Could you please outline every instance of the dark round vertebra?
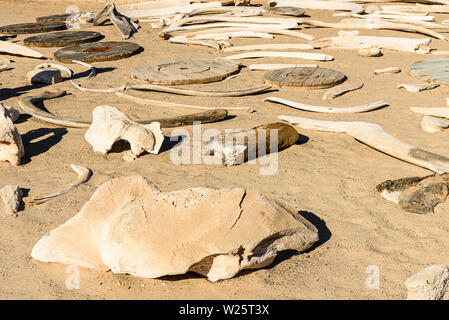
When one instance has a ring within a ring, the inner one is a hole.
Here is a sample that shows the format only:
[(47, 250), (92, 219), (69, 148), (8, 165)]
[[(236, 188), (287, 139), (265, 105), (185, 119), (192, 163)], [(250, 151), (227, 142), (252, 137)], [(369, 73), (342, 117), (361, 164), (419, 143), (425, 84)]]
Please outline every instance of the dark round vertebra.
[(24, 44), (28, 46), (43, 47), (62, 47), (84, 43), (95, 42), (101, 40), (103, 37), (103, 35), (97, 32), (89, 31), (60, 31), (58, 32), (48, 33), (34, 36), (24, 39)]
[(66, 22), (33, 22), (31, 23), (13, 24), (0, 27), (0, 33), (9, 34), (20, 34), (37, 33), (41, 33), (53, 31), (63, 30), (67, 29)]

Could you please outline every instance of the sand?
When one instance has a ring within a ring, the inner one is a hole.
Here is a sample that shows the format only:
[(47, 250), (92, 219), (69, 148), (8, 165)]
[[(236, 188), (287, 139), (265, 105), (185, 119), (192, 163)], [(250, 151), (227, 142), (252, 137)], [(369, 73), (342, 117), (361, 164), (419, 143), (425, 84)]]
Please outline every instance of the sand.
[[(375, 192), (375, 185), (387, 179), (427, 175), (431, 172), (380, 153), (344, 134), (298, 129), (302, 137), (297, 144), (278, 153), (278, 169), (275, 175), (259, 175), (260, 163), (228, 167), (202, 164), (174, 165), (170, 159), (170, 149), (166, 148), (158, 155), (145, 154), (132, 162), (122, 160), (123, 148), (106, 155), (96, 154), (84, 139), (85, 129), (61, 128), (24, 116), (16, 124), (25, 144), (26, 154), (20, 166), (12, 167), (6, 162), (0, 163), (0, 185), (17, 184), (29, 195), (47, 194), (67, 186), (76, 176), (69, 166), (72, 162), (93, 170), (93, 176), (87, 183), (55, 200), (33, 207), (27, 207), (16, 216), (0, 217), (0, 299), (406, 299), (407, 293), (404, 282), (409, 276), (432, 264), (449, 264), (447, 236), (449, 229), (448, 202), (438, 205), (434, 215), (419, 215), (404, 211)], [(37, 262), (30, 257), (31, 248), (41, 237), (76, 214), (100, 184), (113, 178), (128, 175), (144, 175), (164, 191), (200, 186), (220, 188), (242, 187), (256, 190), (285, 202), (314, 224), (319, 229), (320, 241), (306, 253), (282, 252), (269, 268), (240, 273), (236, 278), (213, 284), (195, 274), (191, 274), (155, 279), (145, 279), (80, 268), (80, 289), (70, 291), (66, 286), (66, 265)], [(277, 92), (238, 98), (218, 98), (190, 97), (158, 93), (131, 93), (139, 96), (180, 103), (219, 106), (249, 106), (257, 109), (256, 113), (235, 113), (231, 119), (213, 124), (204, 124), (203, 128), (229, 129), (248, 128), (275, 121), (280, 114), (294, 115), (324, 120), (363, 121), (376, 123), (395, 136), (418, 147), (449, 157), (447, 142), (449, 131), (431, 135), (420, 129), (421, 116), (410, 111), (410, 106), (439, 107), (446, 105), (447, 87), (443, 86), (416, 94), (397, 89), (399, 83), (420, 83), (409, 75), (409, 65), (427, 56), (388, 51), (383, 56), (372, 58), (358, 56), (354, 50), (315, 50), (335, 56), (335, 61), (317, 63), (343, 72), (350, 80), (364, 82), (363, 88), (329, 101), (322, 101), (323, 90), (283, 89)], [(130, 71), (139, 64), (154, 60), (224, 56), (230, 55), (207, 47), (172, 44), (158, 37), (159, 31), (142, 22), (142, 28), (130, 40), (145, 48), (144, 52), (117, 62), (99, 62), (94, 65), (105, 70), (87, 83), (91, 88), (117, 87), (130, 81)], [(99, 105), (112, 105), (135, 119), (185, 114), (192, 111), (141, 106), (116, 97), (112, 94), (81, 92), (65, 81), (52, 86), (70, 92), (69, 96), (44, 102), (45, 108), (57, 115), (90, 121), (92, 109)], [(13, 70), (0, 73), (0, 99), (6, 105), (18, 108), (19, 97), (50, 88), (26, 85), (26, 73), (43, 61), (11, 56)], [(73, 2), (57, 1), (2, 1), (0, 16), (1, 25), (32, 21), (38, 16), (61, 13)], [(319, 114), (296, 110), (280, 105), (261, 101), (266, 96), (276, 96), (308, 104), (347, 107), (383, 100), (390, 104), (388, 108), (361, 114)], [(229, 90), (262, 84), (264, 72), (243, 68), (236, 77), (219, 82), (185, 87), (206, 90)], [(379, 267), (380, 283), (378, 290), (366, 288), (367, 268), (373, 265)], [(82, 26), (82, 30), (94, 30), (103, 33), (107, 40), (123, 40), (113, 25), (97, 27)], [(308, 60), (273, 58), (240, 60), (244, 63), (316, 63)], [(401, 36), (413, 38), (423, 38), (417, 34), (392, 31), (360, 31), (361, 35)], [(331, 11), (307, 10), (308, 14), (318, 20), (337, 22)], [(320, 28), (304, 30), (318, 37), (337, 35), (337, 30)], [(373, 75), (374, 69), (397, 66), (403, 70), (397, 74)], [(262, 39), (231, 39), (234, 45), (269, 43)], [(272, 43), (306, 43), (305, 40), (276, 36)], [(77, 2), (82, 11), (97, 9), (102, 6), (93, 2)], [(449, 51), (449, 44), (433, 38), (431, 47)], [(77, 74), (86, 70), (80, 65), (69, 65)], [(55, 48), (37, 48), (50, 57)], [(165, 136), (169, 136), (174, 129), (164, 129)], [(436, 14), (438, 22), (448, 17)], [(19, 35), (16, 40), (22, 40), (28, 35)], [(183, 127), (191, 133), (193, 127)]]

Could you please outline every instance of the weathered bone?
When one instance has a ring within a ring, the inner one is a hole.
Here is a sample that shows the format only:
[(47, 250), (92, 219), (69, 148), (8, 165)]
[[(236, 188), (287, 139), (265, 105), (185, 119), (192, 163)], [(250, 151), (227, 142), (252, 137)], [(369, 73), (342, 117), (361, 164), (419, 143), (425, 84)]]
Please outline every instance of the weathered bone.
[(325, 131), (347, 133), (355, 139), (364, 143), (371, 147), (389, 155), (399, 159), (428, 169), (440, 174), (442, 173), (449, 172), (449, 158), (420, 149), (402, 141), (386, 132), (382, 127), (374, 123), (360, 122), (340, 122), (316, 120), (312, 119), (290, 116), (282, 115), (277, 117), (293, 124), (305, 129), (311, 129)]
[(73, 164), (71, 164), (71, 168), (76, 172), (78, 176), (76, 180), (67, 188), (61, 191), (60, 191), (44, 196), (26, 197), (23, 199), (26, 204), (41, 204), (67, 193), (76, 188), (82, 184), (86, 183), (90, 178), (93, 172), (88, 168)]
[(293, 49), (306, 50), (315, 48), (311, 45), (307, 44), (255, 44), (257, 45), (235, 46), (228, 48), (222, 50), (225, 52), (246, 51), (257, 50), (261, 50), (272, 49), (276, 50)]
[(324, 54), (317, 53), (295, 52), (282, 52), (260, 51), (253, 51), (255, 52), (250, 52), (223, 57), (226, 59), (240, 59), (268, 57), (276, 57), (293, 58), (297, 58), (313, 60), (324, 61), (330, 61), (335, 59), (332, 56)]
[(411, 110), (419, 114), (425, 115), (438, 117), (447, 118), (449, 119), (449, 109), (448, 107), (436, 108), (430, 108), (414, 107), (410, 107)]
[(278, 251), (291, 249), (301, 251), (308, 249), (318, 240), (318, 232), (314, 226), (291, 209), (256, 192), (239, 188), (227, 189), (194, 188), (169, 192), (162, 192), (154, 185), (143, 177), (132, 176), (115, 179), (102, 184), (86, 203), (78, 214), (40, 239), (32, 249), (31, 256), (38, 261), (71, 264), (105, 271), (110, 270), (114, 273), (125, 273), (144, 278), (158, 278), (165, 275), (181, 274), (192, 271), (207, 277), (211, 282), (231, 278), (243, 269), (265, 267), (273, 261)]
[(365, 105), (352, 107), (343, 108), (316, 106), (304, 104), (276, 97), (268, 97), (263, 100), (273, 102), (274, 102), (289, 106), (301, 110), (323, 113), (357, 113), (366, 112), (378, 109), (388, 105), (385, 101), (380, 101)]
[(433, 133), (440, 132), (449, 127), (449, 122), (442, 120), (442, 119), (430, 116), (424, 116), (422, 119), (421, 124), (421, 128), (426, 132)]
[(223, 47), (230, 46), (230, 44), (229, 43), (221, 42), (210, 40), (194, 40), (186, 39), (178, 37), (171, 37), (170, 39), (169, 37), (169, 42), (177, 44), (184, 44), (199, 45), (213, 48), (217, 50), (223, 49), (221, 48)]
[(151, 3), (145, 3), (145, 8), (140, 4), (133, 4), (133, 7), (129, 6), (127, 7), (123, 6), (119, 6), (120, 11), (125, 15), (131, 18), (158, 17), (179, 14), (187, 14), (191, 12), (196, 9), (201, 8), (217, 7), (221, 6), (221, 2), (217, 1), (206, 3), (201, 3), (191, 4), (187, 1), (179, 6), (179, 4), (171, 5), (170, 6), (169, 1), (166, 0), (162, 1), (151, 1)]
[(362, 47), (358, 50), (358, 54), (362, 56), (373, 57), (377, 57), (382, 55), (381, 49), (379, 47), (375, 46), (368, 46), (366, 47)]
[(421, 214), (434, 214), (434, 207), (439, 203), (444, 202), (447, 198), (449, 191), (448, 187), (449, 181), (449, 174), (435, 175), (421, 177), (413, 177), (403, 178), (396, 180), (388, 180), (383, 182), (376, 186), (376, 190), (380, 193), (382, 197), (397, 204), (403, 209), (410, 212)]
[(353, 3), (350, 3), (346, 1), (333, 1), (311, 0), (278, 0), (274, 2), (276, 2), (276, 6), (287, 6), (298, 7), (306, 9), (313, 9), (330, 10), (349, 11), (357, 13), (363, 13), (364, 9), (362, 5)]
[(68, 77), (71, 77), (73, 75), (73, 71), (69, 68), (65, 66), (53, 63), (42, 63), (35, 67), (36, 70), (41, 69), (43, 69), (54, 68), (66, 73)]
[(189, 38), (203, 40), (213, 39), (216, 40), (220, 39), (239, 38), (257, 38), (270, 39), (274, 39), (274, 36), (268, 33), (259, 32), (251, 31), (234, 31), (232, 32), (225, 32), (206, 34), (198, 34), (186, 36), (184, 37)]
[(164, 138), (159, 122), (154, 122), (143, 125), (133, 121), (127, 116), (114, 107), (106, 106), (99, 106), (92, 111), (93, 119), (92, 123), (85, 134), (86, 141), (91, 144), (95, 152), (108, 153), (116, 141), (123, 140), (128, 141), (132, 150), (124, 155), (125, 160), (132, 160), (136, 158), (145, 151), (154, 154), (158, 154), (162, 145)]
[(7, 116), (11, 118), (11, 119), (14, 124), (18, 119), (20, 115), (19, 111), (11, 107), (3, 105), (3, 104), (4, 103), (0, 102), (0, 109), (3, 108), (5, 109)]
[(386, 68), (378, 69), (374, 70), (374, 74), (392, 73), (390, 74), (392, 74), (400, 72), (402, 70), (398, 67), (390, 67)]
[(297, 67), (307, 67), (318, 68), (318, 65), (314, 64), (252, 64), (248, 66), (249, 70), (253, 71), (262, 70), (274, 70), (286, 68)]
[(91, 72), (86, 78), (87, 81), (89, 79), (96, 76), (97, 74), (97, 69), (93, 66), (84, 62), (76, 60), (72, 60), (72, 62), (82, 65), (90, 69), (91, 71)]
[(46, 58), (44, 55), (34, 50), (28, 48), (24, 46), (18, 44), (0, 40), (0, 52), (9, 54), (22, 56), (26, 57), (37, 58), (41, 59), (42, 58)]
[(19, 210), (22, 199), (22, 192), (20, 188), (18, 186), (14, 185), (7, 185), (1, 188), (0, 189), (0, 199), (1, 199), (3, 203), (4, 213), (6, 215), (15, 215)]
[(400, 84), (396, 87), (399, 88), (403, 88), (407, 90), (408, 92), (417, 93), (424, 90), (430, 90), (434, 88), (439, 87), (440, 85), (435, 83), (429, 84), (431, 83), (428, 83), (424, 84)]
[(449, 300), (449, 291), (448, 287), (449, 277), (449, 265), (439, 264), (441, 265), (432, 265), (422, 270), (408, 278), (404, 283), (408, 290), (407, 300)]
[(27, 80), (28, 84), (45, 84), (50, 85), (64, 81), (63, 80), (60, 70), (45, 70), (35, 69), (30, 71), (29, 71), (26, 76), (27, 76)]
[[(211, 137), (211, 140), (204, 144), (204, 155), (213, 155), (215, 159), (227, 166), (238, 165), (266, 154), (269, 154), (271, 150), (276, 152), (287, 148), (295, 144), (299, 137), (297, 132), (292, 126), (277, 122), (259, 126), (254, 128), (227, 133), (219, 137)], [(271, 137), (274, 131), (278, 139), (272, 139)], [(274, 142), (276, 146), (270, 145)], [(262, 146), (263, 150), (260, 149)]]
[(117, 10), (114, 3), (108, 2), (100, 13), (94, 18), (93, 23), (94, 26), (98, 26), (103, 24), (107, 21), (110, 20), (114, 25), (120, 32), (125, 39), (130, 38), (136, 31), (137, 33), (138, 25), (130, 20), (131, 19), (120, 13)]
[(21, 158), (25, 153), (21, 136), (18, 131), (10, 117), (10, 112), (0, 104), (0, 161), (8, 161), (13, 166), (19, 166)]
[(364, 84), (360, 82), (344, 82), (344, 83), (331, 88), (326, 91), (323, 95), (322, 99), (325, 100), (333, 99), (344, 94), (344, 93), (360, 89), (362, 88)]
[(352, 30), (348, 31), (344, 30), (340, 30), (339, 32), (338, 30), (338, 36), (342, 37), (351, 36), (359, 36), (359, 31), (357, 30)]

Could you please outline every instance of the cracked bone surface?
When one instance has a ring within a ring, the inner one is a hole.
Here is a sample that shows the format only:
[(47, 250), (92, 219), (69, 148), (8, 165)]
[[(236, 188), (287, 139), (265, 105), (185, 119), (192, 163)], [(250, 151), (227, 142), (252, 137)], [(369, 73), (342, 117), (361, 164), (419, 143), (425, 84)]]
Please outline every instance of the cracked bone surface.
[(448, 288), (449, 276), (449, 265), (438, 264), (440, 265), (432, 265), (422, 270), (408, 278), (405, 282), (408, 292), (407, 300), (449, 300), (449, 292)]
[(156, 278), (167, 275), (183, 274), (189, 271), (199, 273), (213, 282), (231, 278), (241, 270), (265, 267), (273, 261), (279, 251), (292, 249), (299, 251), (308, 250), (318, 239), (317, 229), (294, 210), (269, 199), (257, 192), (240, 188), (228, 189), (194, 188), (168, 192), (161, 191), (143, 176), (131, 176), (119, 178), (103, 183), (75, 216), (40, 239), (32, 249), (31, 256), (38, 261), (71, 264), (105, 271), (110, 270), (114, 273), (126, 273), (137, 277)]
[(95, 152), (106, 153), (111, 150), (114, 143), (120, 140), (124, 140), (128, 141), (131, 147), (130, 151), (125, 153), (124, 159), (128, 161), (136, 158), (145, 151), (154, 154), (158, 154), (164, 140), (163, 134), (160, 128), (160, 122), (153, 122), (149, 124), (140, 124), (134, 121), (114, 107), (106, 106), (98, 106), (92, 112), (93, 120), (89, 128), (85, 134), (86, 141), (91, 144)]
[(363, 122), (353, 122), (331, 121), (318, 120), (293, 116), (281, 115), (277, 117), (304, 129), (310, 129), (322, 131), (347, 133), (357, 140), (373, 148), (398, 159), (426, 168), (440, 174), (449, 172), (449, 158), (421, 149), (402, 141), (386, 132), (381, 126), (373, 123)]
[(92, 174), (91, 170), (85, 167), (79, 166), (80, 165), (71, 164), (71, 168), (76, 172), (78, 176), (76, 180), (71, 184), (71, 186), (61, 191), (55, 192), (55, 193), (43, 196), (28, 197), (24, 198), (24, 203), (35, 204), (40, 204), (48, 201), (62, 195), (83, 184), (89, 180)]
[(5, 215), (15, 215), (19, 210), (22, 198), (22, 192), (20, 188), (18, 186), (14, 185), (7, 185), (1, 188), (0, 189), (0, 199), (2, 200), (3, 204), (3, 210)]
[(426, 132), (433, 133), (440, 132), (449, 127), (449, 122), (446, 121), (432, 116), (427, 116), (427, 115), (422, 118), (421, 124), (421, 128)]
[(14, 125), (12, 120), (10, 116), (10, 112), (2, 105), (0, 105), (0, 161), (8, 161), (13, 166), (19, 166), (21, 158), (25, 153), (21, 136), (17, 129)]
[(438, 87), (441, 85), (434, 83), (427, 83), (423, 84), (400, 84), (396, 87), (398, 88), (402, 88), (406, 89), (406, 91), (414, 93), (417, 93), (424, 90), (430, 90)]

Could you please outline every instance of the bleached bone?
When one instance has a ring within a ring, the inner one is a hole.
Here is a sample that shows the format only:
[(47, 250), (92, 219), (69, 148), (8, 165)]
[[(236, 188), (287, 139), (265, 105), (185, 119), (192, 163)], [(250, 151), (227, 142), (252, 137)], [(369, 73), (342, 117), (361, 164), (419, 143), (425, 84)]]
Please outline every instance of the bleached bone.
[(186, 38), (189, 38), (203, 40), (213, 39), (217, 40), (218, 39), (241, 38), (257, 38), (270, 39), (274, 39), (274, 36), (268, 33), (249, 31), (235, 31), (233, 32), (214, 33), (212, 34), (199, 34), (190, 36), (186, 36)]
[(431, 51), (428, 48), (424, 50), (431, 43), (431, 38), (417, 39), (394, 37), (357, 36), (341, 36), (339, 37), (325, 38), (316, 40), (313, 44), (317, 46), (321, 45), (321, 47), (329, 47), (335, 49), (359, 49), (362, 45), (375, 46), (382, 48), (391, 50), (415, 53), (423, 53)]
[(188, 109), (197, 109), (208, 110), (221, 109), (225, 109), (229, 111), (239, 111), (254, 112), (255, 110), (249, 107), (210, 107), (191, 105), (181, 104), (164, 101), (162, 101), (151, 99), (141, 98), (126, 94), (122, 92), (115, 92), (115, 95), (140, 104), (144, 105), (148, 105), (166, 108), (168, 107), (172, 107), (177, 109), (181, 108)]
[(110, 20), (119, 31), (124, 39), (129, 39), (136, 31), (137, 33), (138, 25), (133, 22), (130, 18), (118, 12), (116, 8), (114, 3), (107, 2), (105, 6), (101, 12), (94, 18), (93, 23), (94, 26), (98, 26), (103, 24), (109, 20)]
[(357, 113), (366, 112), (381, 108), (388, 105), (385, 101), (379, 101), (365, 105), (352, 107), (340, 108), (332, 107), (316, 106), (304, 104), (276, 97), (267, 97), (262, 101), (268, 101), (282, 104), (296, 109), (314, 112), (325, 113)]
[(71, 82), (75, 87), (76, 88), (82, 91), (95, 92), (112, 93), (112, 92), (123, 91), (125, 90), (127, 85), (120, 86), (120, 87), (104, 89), (95, 89), (85, 88), (78, 84), (76, 84), (72, 79)]
[(27, 80), (28, 84), (45, 84), (50, 85), (64, 81), (63, 80), (60, 70), (32, 70), (27, 73)]
[(163, 38), (167, 38), (175, 32), (196, 30), (200, 29), (211, 28), (239, 28), (240, 30), (251, 29), (253, 31), (268, 32), (264, 30), (259, 30), (262, 28), (270, 30), (286, 30), (295, 28), (298, 26), (295, 24), (272, 24), (240, 23), (234, 23), (224, 22), (222, 23), (218, 23), (198, 24), (190, 25), (162, 30), (159, 35)]
[(132, 160), (136, 158), (145, 151), (154, 154), (158, 154), (162, 145), (164, 138), (159, 122), (154, 122), (149, 124), (143, 125), (133, 121), (127, 116), (114, 107), (106, 106), (98, 106), (92, 112), (93, 120), (89, 128), (85, 134), (86, 141), (91, 144), (95, 152), (108, 153), (116, 141), (123, 140), (128, 141), (132, 150), (124, 155), (124, 160)]
[(11, 66), (10, 68), (8, 64), (0, 64), (0, 72), (7, 71), (7, 70), (11, 70), (12, 69)]
[(357, 13), (364, 13), (364, 7), (359, 4), (351, 3), (344, 1), (333, 1), (311, 0), (278, 0), (274, 2), (276, 2), (276, 6), (287, 6), (298, 7), (306, 9), (313, 9), (330, 10), (349, 11)]
[(335, 60), (332, 56), (324, 54), (317, 53), (295, 52), (283, 52), (261, 51), (257, 51), (253, 52), (250, 52), (223, 57), (226, 59), (236, 60), (239, 59), (246, 59), (268, 57), (274, 57), (295, 58), (299, 58), (308, 60), (327, 61)]
[(0, 64), (10, 64), (11, 62), (8, 58), (2, 55), (0, 55)]
[(442, 55), (446, 56), (449, 55), (449, 51), (437, 50), (436, 51), (432, 51), (431, 54), (431, 55), (435, 55), (437, 56)]
[(21, 158), (25, 153), (21, 136), (18, 131), (10, 117), (10, 112), (0, 104), (0, 161), (8, 161), (13, 166), (19, 166)]
[(379, 6), (375, 5), (369, 5), (367, 6), (366, 6), (364, 11), (366, 11), (364, 12), (369, 14), (371, 13), (378, 12), (382, 9)]
[(318, 68), (318, 65), (314, 64), (252, 64), (248, 66), (249, 70), (253, 71), (262, 70), (276, 70), (284, 68), (299, 67), (309, 67)]
[(20, 115), (19, 111), (11, 107), (3, 105), (2, 101), (1, 103), (0, 101), (0, 109), (2, 109), (3, 108), (6, 112), (7, 116), (10, 117), (13, 123), (17, 121)]
[(365, 46), (367, 47), (363, 47), (358, 50), (358, 54), (362, 56), (373, 57), (377, 57), (382, 55), (381, 50), (379, 47), (375, 46)]
[(24, 46), (14, 43), (0, 40), (0, 52), (9, 54), (22, 56), (26, 57), (37, 58), (41, 59), (42, 58), (46, 58), (44, 55), (34, 50), (28, 48)]
[(338, 32), (338, 36), (342, 36), (340, 37), (347, 36), (359, 36), (359, 31), (357, 30), (351, 30), (349, 31), (341, 30), (339, 31)]
[(432, 265), (422, 270), (408, 278), (405, 282), (408, 291), (407, 300), (449, 300), (449, 292), (448, 288), (449, 276), (449, 265), (438, 264), (440, 265)]
[(142, 176), (130, 176), (112, 180), (100, 185), (78, 214), (60, 226), (48, 233), (36, 243), (31, 252), (32, 258), (40, 261), (75, 265), (105, 271), (130, 274), (137, 277), (156, 278), (167, 275), (181, 274), (191, 271), (198, 273), (213, 281), (228, 279), (236, 275), (240, 270), (261, 268), (271, 264), (279, 251), (291, 249), (301, 251), (308, 249), (319, 239), (316, 228), (293, 210), (256, 192), (239, 188), (227, 189), (194, 188), (168, 192), (163, 192)]
[(402, 70), (398, 67), (387, 67), (389, 68), (378, 69), (374, 70), (374, 74), (393, 73), (392, 74), (400, 72)]
[(125, 8), (119, 5), (120, 11), (125, 15), (131, 18), (135, 18), (156, 17), (179, 14), (187, 14), (198, 8), (217, 7), (221, 6), (221, 2), (217, 1), (213, 2), (182, 5), (175, 5), (159, 6), (164, 4), (167, 0), (162, 1), (153, 1), (153, 5), (161, 7), (151, 8), (148, 5), (144, 8), (139, 9), (139, 7), (130, 8), (132, 7)]
[(325, 100), (333, 99), (344, 94), (344, 93), (352, 91), (357, 90), (363, 87), (364, 84), (360, 82), (344, 82), (344, 83), (331, 88), (325, 91), (323, 95), (322, 99)]
[(378, 17), (368, 18), (363, 18), (363, 16), (357, 15), (352, 15), (355, 17), (362, 18), (362, 20), (364, 20), (376, 23), (377, 22), (398, 23), (404, 23), (410, 25), (415, 25), (419, 27), (422, 27), (430, 29), (440, 29), (444, 32), (445, 30), (446, 32), (448, 28), (449, 27), (442, 22), (441, 24), (426, 21), (410, 19), (409, 18), (397, 16), (397, 18), (389, 18), (391, 19)]
[(317, 120), (291, 116), (282, 115), (277, 117), (305, 129), (311, 129), (323, 131), (347, 133), (357, 140), (373, 148), (396, 158), (428, 169), (440, 174), (442, 173), (449, 172), (449, 158), (420, 149), (402, 141), (386, 132), (381, 126), (373, 123), (363, 122), (340, 122)]
[(442, 120), (442, 119), (430, 116), (424, 116), (422, 119), (421, 123), (421, 127), (425, 132), (434, 133), (443, 131), (443, 129), (447, 129), (449, 126), (449, 122)]
[[(222, 40), (221, 42), (210, 40), (195, 40), (185, 39), (178, 37), (171, 37), (170, 39), (169, 37), (169, 42), (177, 44), (184, 44), (199, 45), (213, 48), (217, 50), (221, 49), (224, 42)], [(229, 45), (231, 44), (227, 43), (223, 46), (231, 46)]]
[[(183, 35), (188, 38), (200, 34), (222, 33), (225, 34), (229, 32), (249, 31), (254, 32), (260, 32), (277, 35), (282, 35), (296, 38), (300, 38), (305, 39), (311, 41), (315, 39), (315, 37), (311, 35), (301, 32), (293, 30), (288, 30), (276, 28), (270, 28), (266, 26), (262, 26), (246, 25), (244, 27), (228, 26), (230, 25), (222, 26), (218, 27), (216, 23), (213, 27), (217, 27), (217, 29), (212, 28), (211, 30), (202, 30), (194, 32), (190, 32)], [(164, 34), (161, 35), (164, 36)]]
[(447, 118), (449, 119), (449, 109), (448, 107), (434, 108), (411, 107), (410, 108), (412, 111), (422, 115), (426, 115), (438, 117)]
[(257, 50), (261, 50), (272, 49), (276, 50), (293, 49), (306, 50), (315, 48), (311, 45), (307, 44), (255, 44), (257, 45), (235, 46), (228, 48), (222, 50), (225, 52), (246, 51)]
[(187, 17), (191, 17), (204, 14), (215, 14), (219, 13), (224, 14), (229, 13), (233, 15), (235, 13), (245, 12), (249, 12), (254, 15), (259, 15), (268, 11), (265, 8), (261, 7), (246, 7), (238, 6), (240, 7), (230, 6), (220, 6), (222, 7), (218, 7), (200, 8), (192, 10), (191, 12), (186, 14)]
[(396, 87), (399, 88), (403, 88), (407, 90), (408, 92), (417, 93), (424, 90), (429, 90), (434, 88), (439, 87), (439, 84), (434, 83), (432, 84), (427, 83), (425, 84), (400, 84)]
[(26, 204), (41, 204), (67, 193), (81, 185), (87, 182), (90, 178), (93, 172), (88, 168), (73, 164), (71, 164), (71, 168), (76, 172), (78, 176), (76, 180), (67, 188), (57, 192), (44, 196), (26, 197), (23, 199)]
[(53, 63), (42, 63), (35, 67), (36, 71), (38, 69), (43, 69), (54, 68), (66, 73), (68, 77), (71, 77), (73, 75), (73, 71), (69, 68), (65, 66)]
[(91, 72), (86, 78), (87, 81), (89, 79), (96, 76), (97, 74), (97, 69), (93, 66), (84, 62), (76, 60), (72, 60), (72, 62), (82, 65), (90, 69), (91, 71)]
[(22, 199), (22, 192), (21, 190), (18, 186), (14, 185), (7, 185), (1, 188), (0, 189), (0, 198), (2, 201), (5, 215), (14, 215), (18, 212)]
[(343, 29), (371, 29), (375, 30), (382, 29), (387, 29), (401, 31), (414, 32), (419, 33), (433, 37), (441, 40), (448, 41), (446, 37), (439, 33), (420, 26), (413, 25), (405, 23), (399, 23), (383, 21), (375, 21), (360, 19), (345, 19), (337, 23), (331, 23), (314, 20), (304, 20), (302, 25), (308, 25), (316, 27), (340, 28)]

